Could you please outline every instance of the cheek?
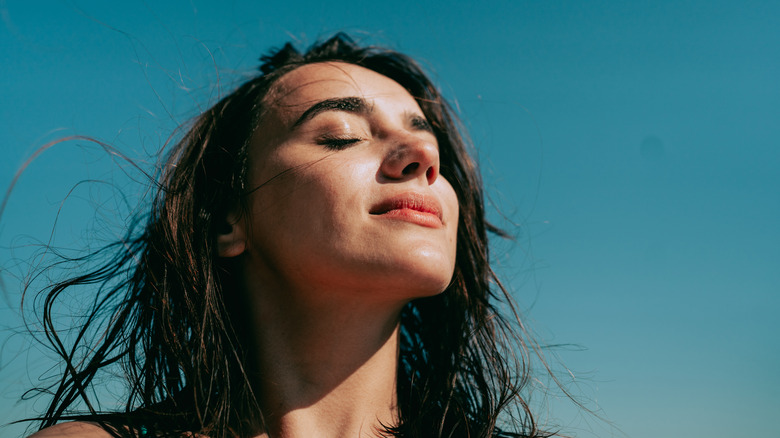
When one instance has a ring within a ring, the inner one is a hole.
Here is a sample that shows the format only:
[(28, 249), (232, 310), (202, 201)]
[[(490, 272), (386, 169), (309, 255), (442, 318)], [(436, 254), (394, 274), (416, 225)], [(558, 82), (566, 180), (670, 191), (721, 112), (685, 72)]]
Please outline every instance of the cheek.
[(447, 224), (449, 228), (450, 235), (453, 239), (457, 234), (460, 210), (459, 212), (459, 203), (455, 192), (450, 183), (443, 179), (441, 186), (436, 187), (437, 194), (438, 193), (447, 217)]
[(353, 243), (356, 238), (355, 234), (361, 231), (366, 210), (366, 201), (369, 195), (368, 186), (374, 172), (369, 172), (365, 167), (358, 164), (341, 162), (321, 166), (316, 170), (322, 170), (303, 183), (301, 190), (308, 192), (305, 198), (309, 204), (305, 207), (311, 212), (311, 216), (305, 219), (312, 222), (312, 226), (316, 226), (320, 239), (331, 242), (330, 245), (338, 246), (347, 243)]
[(257, 190), (257, 200), (253, 206), (253, 213), (265, 218), (260, 222), (266, 222), (276, 235), (293, 235), (296, 240), (308, 239), (314, 241), (321, 241), (340, 236), (346, 228), (345, 222), (354, 220), (364, 199), (365, 180), (367, 172), (364, 166), (332, 160), (325, 158), (284, 172), (270, 183)]

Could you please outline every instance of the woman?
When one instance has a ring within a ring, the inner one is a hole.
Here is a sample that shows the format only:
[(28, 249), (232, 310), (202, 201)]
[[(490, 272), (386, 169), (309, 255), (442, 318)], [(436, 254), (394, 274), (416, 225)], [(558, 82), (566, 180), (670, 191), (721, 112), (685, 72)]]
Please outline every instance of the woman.
[[(201, 115), (172, 152), (161, 173), (157, 196), (143, 229), (111, 248), (117, 256), (100, 268), (48, 289), (45, 320), (63, 289), (84, 284), (103, 284), (93, 317), (113, 305), (111, 323), (85, 358), (76, 356), (53, 336), (68, 367), (65, 377), (52, 388), (54, 397), (35, 438), (59, 436), (358, 437), (376, 436), (439, 437), (539, 436), (530, 411), (519, 393), (527, 379), (528, 351), (520, 335), (496, 312), (496, 302), (512, 303), (489, 267), (487, 231), (496, 231), (485, 222), (480, 179), (450, 109), (419, 67), (405, 55), (373, 47), (360, 47), (341, 33), (301, 54), (289, 45), (262, 59), (261, 73)], [(95, 376), (115, 362), (123, 363), (129, 386), (125, 410), (114, 413), (99, 412), (91, 406), (87, 392)], [(88, 413), (69, 412), (77, 402), (87, 406)], [(521, 360), (510, 353), (519, 345)]]

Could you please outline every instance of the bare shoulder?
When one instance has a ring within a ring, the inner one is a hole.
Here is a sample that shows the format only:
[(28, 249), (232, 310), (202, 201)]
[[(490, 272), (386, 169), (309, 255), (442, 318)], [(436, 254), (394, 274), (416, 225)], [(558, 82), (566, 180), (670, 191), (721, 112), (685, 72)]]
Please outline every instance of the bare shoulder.
[(90, 438), (108, 438), (112, 436), (100, 427), (92, 423), (84, 422), (69, 422), (52, 426), (42, 430), (30, 436), (29, 438), (69, 438), (73, 437)]

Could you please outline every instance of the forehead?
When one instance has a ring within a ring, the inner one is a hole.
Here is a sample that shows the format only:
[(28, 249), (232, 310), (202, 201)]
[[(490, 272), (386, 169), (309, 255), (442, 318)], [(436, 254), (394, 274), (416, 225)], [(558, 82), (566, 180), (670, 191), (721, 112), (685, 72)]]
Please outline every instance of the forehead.
[(364, 98), (370, 101), (378, 99), (386, 100), (419, 108), (415, 100), (406, 89), (392, 79), (366, 68), (352, 64), (340, 62), (325, 62), (305, 65), (286, 74), (276, 82), (268, 95), (267, 106), (271, 108), (296, 111), (304, 109), (312, 104), (327, 98), (355, 96)]

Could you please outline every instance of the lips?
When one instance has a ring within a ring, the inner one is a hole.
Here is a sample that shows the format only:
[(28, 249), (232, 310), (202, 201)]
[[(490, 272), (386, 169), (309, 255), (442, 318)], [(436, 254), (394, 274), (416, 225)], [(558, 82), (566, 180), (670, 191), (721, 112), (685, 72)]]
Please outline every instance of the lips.
[(420, 225), (437, 228), (442, 226), (442, 211), (441, 206), (437, 199), (432, 196), (428, 196), (415, 192), (408, 192), (387, 199), (372, 207), (369, 214), (416, 223)]

